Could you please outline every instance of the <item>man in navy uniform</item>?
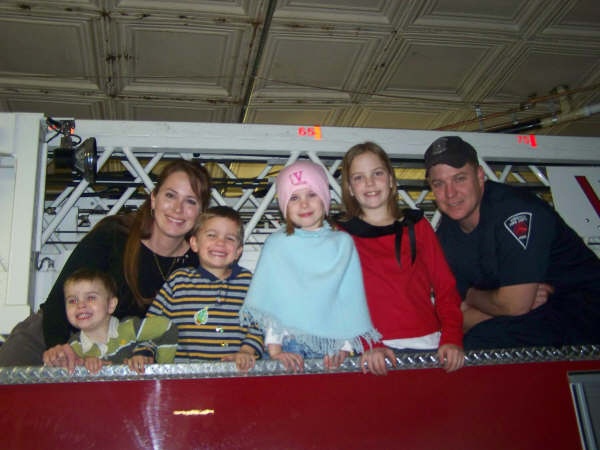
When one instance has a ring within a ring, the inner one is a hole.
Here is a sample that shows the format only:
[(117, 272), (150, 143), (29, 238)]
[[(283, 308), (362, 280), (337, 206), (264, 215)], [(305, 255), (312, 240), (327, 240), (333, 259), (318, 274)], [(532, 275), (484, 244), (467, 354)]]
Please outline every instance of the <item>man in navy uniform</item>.
[(464, 349), (500, 348), (528, 346), (555, 346), (600, 343), (600, 260), (549, 204), (533, 195), (513, 186), (486, 180), (475, 149), (458, 136), (447, 136), (434, 140), (425, 153), (426, 177), (443, 217), (437, 231), (441, 243), (457, 281), (457, 286), (461, 295), (465, 334)]

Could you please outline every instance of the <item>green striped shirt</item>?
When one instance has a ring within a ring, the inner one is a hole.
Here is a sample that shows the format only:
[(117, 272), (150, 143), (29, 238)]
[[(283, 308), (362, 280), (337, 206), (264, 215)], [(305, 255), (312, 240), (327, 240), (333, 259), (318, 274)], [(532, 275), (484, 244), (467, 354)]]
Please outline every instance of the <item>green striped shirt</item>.
[(79, 357), (97, 357), (118, 364), (122, 364), (124, 360), (138, 354), (153, 357), (156, 363), (172, 363), (174, 359), (178, 335), (177, 327), (165, 317), (148, 317), (143, 320), (137, 317), (126, 318), (119, 322), (113, 315), (109, 327), (109, 339), (105, 344), (91, 343), (91, 346), (85, 344), (86, 340), (81, 331), (70, 338), (69, 343)]

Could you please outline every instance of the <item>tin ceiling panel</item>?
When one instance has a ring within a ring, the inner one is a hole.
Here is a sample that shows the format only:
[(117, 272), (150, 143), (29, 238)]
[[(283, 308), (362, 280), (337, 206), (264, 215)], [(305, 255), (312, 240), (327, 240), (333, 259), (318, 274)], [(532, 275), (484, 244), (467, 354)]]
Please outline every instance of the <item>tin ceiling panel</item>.
[(596, 0), (491, 0), (484, 2), (469, 0), (233, 0), (227, 1), (205, 0), (171, 1), (148, 0), (1, 1), (0, 6), (0, 112), (42, 112), (58, 118), (288, 124), (481, 131), (514, 130), (514, 126), (537, 120), (544, 125), (528, 133), (600, 136), (600, 15)]

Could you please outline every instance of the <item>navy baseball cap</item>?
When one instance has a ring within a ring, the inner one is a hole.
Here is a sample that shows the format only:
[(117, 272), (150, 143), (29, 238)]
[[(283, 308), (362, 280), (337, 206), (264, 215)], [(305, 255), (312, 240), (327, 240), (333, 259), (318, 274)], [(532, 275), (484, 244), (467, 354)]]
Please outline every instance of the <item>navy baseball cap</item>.
[(478, 166), (478, 159), (476, 150), (468, 143), (457, 136), (445, 136), (437, 139), (429, 146), (425, 153), (424, 158), (426, 173), (433, 166), (437, 164), (446, 164), (456, 168), (461, 168), (467, 163), (472, 163)]

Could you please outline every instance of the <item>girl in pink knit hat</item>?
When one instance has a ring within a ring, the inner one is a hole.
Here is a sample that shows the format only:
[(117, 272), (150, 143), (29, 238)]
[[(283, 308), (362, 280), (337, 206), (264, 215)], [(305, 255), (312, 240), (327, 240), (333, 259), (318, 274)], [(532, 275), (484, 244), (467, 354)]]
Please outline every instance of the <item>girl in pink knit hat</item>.
[(323, 358), (325, 368), (337, 368), (350, 352), (363, 353), (365, 342), (369, 346), (379, 339), (379, 334), (372, 325), (367, 306), (358, 256), (351, 237), (347, 234), (333, 229), (328, 221), (330, 194), (328, 178), (323, 167), (310, 161), (297, 161), (281, 171), (276, 181), (279, 206), (286, 223), (285, 227), (267, 238), (260, 256), (251, 285), (241, 312), (242, 323), (258, 323), (265, 331), (265, 345), (271, 358), (280, 361), (287, 370), (302, 371), (305, 358)]

